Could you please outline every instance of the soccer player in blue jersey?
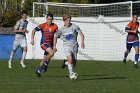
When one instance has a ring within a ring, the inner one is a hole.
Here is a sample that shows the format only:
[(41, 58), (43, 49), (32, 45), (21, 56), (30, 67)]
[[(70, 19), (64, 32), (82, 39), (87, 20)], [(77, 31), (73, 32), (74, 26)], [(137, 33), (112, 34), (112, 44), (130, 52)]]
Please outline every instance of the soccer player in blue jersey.
[(28, 32), (27, 28), (26, 30), (28, 22), (26, 19), (27, 19), (27, 12), (25, 11), (24, 10), (21, 14), (22, 19), (21, 17), (21, 19), (17, 21), (16, 25), (14, 27), (15, 38), (13, 46), (13, 49), (10, 55), (10, 58), (8, 62), (8, 68), (12, 68), (12, 61), (13, 57), (16, 52), (16, 51), (19, 46), (22, 47), (23, 50), (21, 62), (20, 63), (23, 68), (25, 68), (25, 66), (24, 61), (26, 56), (27, 50), (27, 45), (26, 34), (24, 33), (28, 33)]
[(74, 63), (76, 64), (77, 59), (78, 45), (77, 39), (78, 33), (81, 37), (81, 48), (85, 49), (84, 48), (84, 33), (83, 35), (82, 31), (76, 24), (72, 23), (71, 22), (71, 16), (67, 14), (63, 16), (64, 26), (61, 27), (56, 33), (54, 37), (54, 49), (56, 48), (57, 38), (60, 37), (61, 37), (61, 38), (63, 41), (64, 51), (68, 61), (67, 65), (68, 67), (69, 74), (74, 73), (75, 73), (74, 68)]
[(126, 50), (124, 56), (123, 62), (126, 63), (126, 59), (131, 50), (132, 47), (134, 47), (135, 51), (135, 55), (134, 66), (132, 67), (137, 68), (138, 68), (137, 61), (138, 63), (139, 55), (139, 39), (138, 35), (139, 31), (138, 33), (139, 22), (137, 21), (138, 19), (138, 15), (133, 15), (133, 17), (132, 21), (129, 22), (125, 28), (125, 32), (127, 32), (128, 33), (126, 41)]

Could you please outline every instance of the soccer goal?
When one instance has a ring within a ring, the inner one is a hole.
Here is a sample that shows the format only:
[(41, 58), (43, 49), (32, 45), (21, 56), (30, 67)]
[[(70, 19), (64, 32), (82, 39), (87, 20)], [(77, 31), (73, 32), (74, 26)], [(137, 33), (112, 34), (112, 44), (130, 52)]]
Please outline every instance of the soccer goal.
[[(83, 51), (79, 46), (79, 50), (80, 54), (78, 54), (78, 59), (85, 60), (117, 60), (122, 60), (125, 49), (125, 44), (126, 34), (124, 31), (124, 29), (127, 23), (131, 20), (132, 14), (132, 3), (133, 2), (130, 1), (126, 2), (117, 3), (109, 4), (83, 4), (63, 3), (54, 3), (50, 2), (44, 3), (40, 3), (34, 2), (33, 5), (33, 16), (34, 18), (47, 15), (45, 14), (49, 12), (50, 12), (54, 14), (55, 18), (54, 17), (54, 22), (58, 24), (60, 28), (63, 24), (62, 17), (64, 14), (70, 14), (72, 17), (72, 22), (78, 25), (82, 30), (85, 35), (85, 48)], [(63, 53), (63, 49), (61, 40), (60, 40), (57, 46), (58, 50), (54, 57), (54, 59), (63, 59), (66, 57)], [(128, 58), (133, 60), (133, 50), (132, 53), (128, 56), (130, 57)], [(44, 21), (45, 17), (38, 19)], [(80, 46), (80, 39), (78, 36), (78, 41)], [(37, 51), (37, 48), (36, 50), (33, 51)]]
[(57, 3), (51, 2), (43, 3), (33, 2), (33, 17), (39, 17), (41, 14), (41, 16), (47, 13), (47, 12), (51, 12), (52, 13), (56, 16), (59, 17), (57, 16), (62, 16), (62, 15), (67, 13), (71, 15), (71, 16), (78, 17), (95, 17), (99, 15), (103, 15), (107, 17), (128, 17), (132, 15), (132, 3), (130, 0), (129, 2), (125, 2), (109, 4), (81, 4), (65, 3)]

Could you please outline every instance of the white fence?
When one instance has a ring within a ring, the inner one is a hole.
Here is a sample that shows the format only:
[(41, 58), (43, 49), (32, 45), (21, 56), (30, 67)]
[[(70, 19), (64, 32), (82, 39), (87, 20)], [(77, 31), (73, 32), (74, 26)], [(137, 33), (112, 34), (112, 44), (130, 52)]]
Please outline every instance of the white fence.
[[(126, 25), (131, 19), (130, 17), (117, 17), (105, 18), (101, 16), (102, 17), (97, 18), (91, 17), (74, 17), (71, 19), (75, 21), (74, 22), (72, 21), (74, 23), (78, 25), (82, 30), (85, 35), (85, 48), (84, 50), (79, 47), (79, 51), (82, 52), (88, 56), (92, 57), (95, 60), (111, 60), (115, 61), (122, 60), (125, 49), (125, 45), (126, 33), (124, 33), (124, 29)], [(28, 35), (27, 33), (28, 46), (28, 50), (26, 58), (29, 59), (35, 58), (36, 59), (42, 59), (43, 57), (44, 52), (43, 51), (40, 47), (40, 45), (41, 33), (39, 32), (36, 33), (35, 38), (35, 45), (33, 46), (30, 44), (31, 32), (37, 25), (34, 23), (36, 22), (40, 23), (45, 22), (46, 19), (43, 17), (41, 18), (34, 18), (35, 21), (31, 20), (31, 18), (29, 19), (28, 30), (30, 31)], [(54, 59), (64, 59), (65, 57), (63, 50), (63, 47), (62, 40), (58, 40), (57, 47), (58, 50), (54, 56)], [(60, 28), (63, 24), (62, 18), (56, 17), (55, 18), (54, 22), (58, 24), (58, 25)], [(78, 59), (83, 60), (88, 60), (86, 57), (78, 54)], [(131, 52), (128, 58), (132, 60), (133, 60), (134, 52), (134, 51)], [(78, 40), (80, 46), (80, 37), (78, 37)], [(89, 21), (90, 19), (90, 23)]]

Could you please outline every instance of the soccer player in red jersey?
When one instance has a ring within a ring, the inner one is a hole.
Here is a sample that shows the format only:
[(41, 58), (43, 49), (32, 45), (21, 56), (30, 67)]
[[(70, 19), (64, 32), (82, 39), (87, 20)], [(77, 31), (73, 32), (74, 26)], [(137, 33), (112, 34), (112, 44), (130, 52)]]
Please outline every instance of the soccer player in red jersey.
[(134, 67), (137, 68), (138, 68), (137, 61), (138, 63), (139, 53), (139, 39), (138, 35), (139, 31), (138, 33), (139, 22), (137, 21), (138, 19), (138, 15), (133, 15), (133, 17), (132, 21), (128, 23), (128, 24), (125, 28), (125, 32), (127, 32), (128, 33), (126, 41), (126, 50), (124, 56), (123, 62), (126, 63), (126, 60), (127, 56), (130, 52), (132, 47), (134, 47), (135, 51), (135, 58)]
[(37, 67), (36, 73), (38, 77), (41, 77), (41, 73), (43, 69), (46, 70), (47, 70), (48, 64), (49, 64), (49, 60), (51, 59), (54, 54), (55, 51), (57, 51), (53, 49), (53, 43), (54, 33), (58, 30), (58, 26), (54, 23), (52, 22), (53, 20), (53, 15), (50, 13), (48, 13), (46, 18), (47, 22), (40, 24), (32, 31), (31, 39), (31, 43), (33, 46), (34, 42), (34, 36), (37, 31), (41, 31), (42, 35), (41, 42), (40, 41), (41, 48), (45, 51), (44, 54), (44, 59), (41, 61), (40, 66)]

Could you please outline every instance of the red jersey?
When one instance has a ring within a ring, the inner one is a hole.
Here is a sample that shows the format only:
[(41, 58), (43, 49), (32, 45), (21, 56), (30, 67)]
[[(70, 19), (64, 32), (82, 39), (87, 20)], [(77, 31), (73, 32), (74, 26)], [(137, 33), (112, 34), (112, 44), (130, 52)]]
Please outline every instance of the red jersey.
[[(134, 42), (139, 40), (138, 35), (136, 35), (140, 32), (135, 33), (129, 32), (128, 31), (127, 42)], [(125, 28), (125, 30), (138, 30), (139, 24), (139, 22), (134, 23), (132, 20), (130, 23), (129, 21), (129, 23)]]
[(54, 23), (53, 23), (50, 25), (46, 22), (39, 25), (39, 26), (34, 29), (37, 31), (41, 31), (42, 35), (41, 42), (41, 44), (45, 44), (44, 43), (49, 45), (52, 46), (53, 46), (53, 41), (54, 33), (58, 30), (58, 26)]

